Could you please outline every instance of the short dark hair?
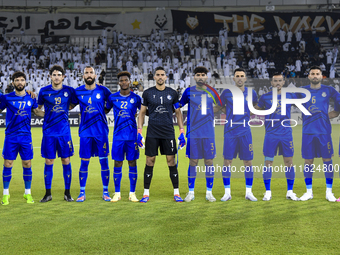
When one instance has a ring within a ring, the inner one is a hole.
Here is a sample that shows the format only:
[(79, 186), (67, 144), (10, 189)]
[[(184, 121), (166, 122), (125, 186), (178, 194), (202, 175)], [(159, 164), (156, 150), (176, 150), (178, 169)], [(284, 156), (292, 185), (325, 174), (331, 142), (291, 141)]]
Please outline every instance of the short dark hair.
[(197, 66), (194, 70), (194, 74), (199, 73), (203, 73), (207, 74), (208, 72), (207, 68), (203, 66)]
[(22, 77), (26, 80), (26, 76), (25, 73), (21, 72), (22, 71), (18, 71), (14, 73), (13, 74), (11, 78), (12, 78), (12, 82), (13, 81), (17, 78)]
[(93, 66), (88, 65), (86, 66), (85, 67), (83, 71), (85, 74), (85, 69), (92, 68), (95, 74), (95, 70)]
[(321, 70), (320, 66), (314, 65), (315, 66), (311, 66), (310, 69), (310, 70), (315, 69), (320, 70), (321, 74), (322, 72), (322, 68)]
[(234, 74), (237, 72), (244, 72), (246, 75), (246, 70), (243, 68), (237, 68), (234, 70)]
[(121, 71), (123, 72), (119, 72), (117, 75), (117, 77), (118, 81), (120, 77), (123, 76), (128, 76), (128, 77), (130, 81), (131, 75), (128, 71)]
[(275, 76), (282, 76), (284, 79), (285, 77), (282, 73), (278, 72), (274, 72), (272, 76), (272, 78)]
[(159, 66), (155, 69), (154, 73), (157, 73), (155, 72), (161, 70), (165, 72), (165, 69), (163, 67)]
[(49, 70), (49, 74), (52, 75), (53, 72), (55, 71), (59, 71), (63, 74), (61, 75), (65, 75), (65, 70), (59, 65), (55, 65)]

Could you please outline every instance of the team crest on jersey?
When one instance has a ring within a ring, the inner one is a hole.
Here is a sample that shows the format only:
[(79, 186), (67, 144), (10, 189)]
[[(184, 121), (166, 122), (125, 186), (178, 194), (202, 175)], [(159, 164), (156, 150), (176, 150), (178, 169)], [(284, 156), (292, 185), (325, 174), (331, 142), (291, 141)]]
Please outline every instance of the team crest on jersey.
[(167, 99), (170, 100), (172, 99), (171, 95), (167, 95)]
[(326, 92), (323, 92), (322, 95), (322, 97), (326, 97), (327, 96)]
[(131, 98), (130, 103), (133, 104), (135, 102), (133, 98)]
[(64, 92), (64, 96), (67, 97), (68, 97), (68, 93), (66, 92)]
[(99, 99), (101, 98), (101, 95), (98, 93), (97, 92), (96, 98)]
[(31, 102), (29, 100), (27, 104), (29, 106), (31, 106)]

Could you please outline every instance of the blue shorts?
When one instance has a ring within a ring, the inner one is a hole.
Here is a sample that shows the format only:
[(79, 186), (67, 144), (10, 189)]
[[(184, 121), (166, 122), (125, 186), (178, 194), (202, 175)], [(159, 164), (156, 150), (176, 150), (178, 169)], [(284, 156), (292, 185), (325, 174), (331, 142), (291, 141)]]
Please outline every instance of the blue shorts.
[(100, 136), (96, 137), (80, 137), (80, 142), (79, 157), (82, 158), (88, 159), (89, 158), (98, 156), (99, 157), (107, 157), (109, 154), (109, 148), (108, 137), (106, 136)]
[(111, 155), (112, 153), (112, 159), (116, 161), (123, 161), (124, 159), (124, 155), (126, 155), (126, 160), (137, 160), (139, 157), (139, 149), (137, 144), (138, 143), (134, 141), (114, 140), (113, 141), (112, 146), (112, 150)]
[(41, 156), (44, 158), (51, 159), (55, 159), (56, 157), (56, 152), (58, 152), (58, 157), (65, 158), (66, 158), (70, 157), (74, 155), (74, 150), (71, 136), (43, 136), (42, 142), (41, 145)]
[(4, 159), (9, 160), (16, 160), (17, 156), (18, 152), (19, 153), (22, 160), (32, 160), (33, 158), (33, 149), (32, 140), (31, 136), (13, 136), (15, 137), (9, 136), (5, 136), (3, 151), (2, 155)]
[(224, 159), (232, 160), (232, 159), (237, 157), (237, 153), (239, 156), (240, 160), (253, 160), (253, 154), (252, 137), (251, 133), (238, 137), (224, 137), (224, 142), (223, 153)]
[(292, 133), (284, 136), (275, 135), (271, 134), (266, 134), (265, 136), (263, 148), (263, 153), (265, 157), (271, 157), (271, 158), (277, 155), (283, 155), (283, 157), (293, 157), (294, 153), (294, 149)]
[(333, 148), (331, 135), (329, 134), (303, 134), (302, 137), (302, 145), (301, 150), (302, 154), (302, 158), (307, 159), (320, 158), (318, 157), (326, 158), (330, 158), (332, 157), (334, 153)]
[(186, 156), (190, 159), (203, 159), (201, 158), (208, 159), (212, 159), (216, 157), (216, 152), (215, 139), (213, 138), (188, 138), (187, 141), (186, 152)]

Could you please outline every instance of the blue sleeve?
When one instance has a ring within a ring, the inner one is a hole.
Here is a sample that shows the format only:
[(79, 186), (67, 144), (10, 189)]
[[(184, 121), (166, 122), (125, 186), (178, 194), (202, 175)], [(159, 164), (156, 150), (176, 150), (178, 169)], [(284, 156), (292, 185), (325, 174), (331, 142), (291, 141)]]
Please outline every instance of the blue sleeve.
[(225, 106), (227, 103), (227, 89), (223, 91), (220, 98), (221, 98), (222, 104), (222, 106)]
[(258, 106), (261, 108), (265, 108), (265, 104), (264, 95), (262, 95), (259, 100), (258, 102)]
[(3, 110), (6, 108), (6, 96), (5, 95), (1, 95), (0, 98), (0, 109)]
[(298, 98), (298, 94), (297, 96), (298, 93), (290, 93), (292, 99), (297, 99)]
[(257, 94), (255, 90), (252, 90), (253, 94), (253, 105), (257, 104), (258, 103), (258, 99)]
[(76, 90), (74, 88), (70, 87), (71, 100), (71, 104), (75, 105), (79, 104), (79, 101), (76, 95)]
[(32, 99), (33, 101), (32, 109), (34, 109), (38, 108), (38, 106), (36, 98)]
[(340, 111), (340, 105), (339, 104), (340, 102), (334, 102), (334, 110), (338, 112)]
[(105, 101), (108, 100), (111, 94), (111, 92), (108, 88), (104, 87), (105, 88), (104, 92), (105, 96)]
[(106, 101), (105, 105), (105, 109), (111, 110), (113, 106), (112, 97), (109, 97)]
[(331, 97), (334, 101), (336, 103), (340, 103), (340, 94), (332, 87), (330, 87), (331, 93)]
[(40, 90), (38, 97), (38, 105), (44, 105), (44, 101), (43, 97), (42, 93), (43, 95), (43, 90)]
[(182, 107), (188, 103), (189, 95), (188, 95), (189, 93), (188, 92), (189, 88), (187, 88), (184, 92), (179, 102), (180, 106), (181, 107)]

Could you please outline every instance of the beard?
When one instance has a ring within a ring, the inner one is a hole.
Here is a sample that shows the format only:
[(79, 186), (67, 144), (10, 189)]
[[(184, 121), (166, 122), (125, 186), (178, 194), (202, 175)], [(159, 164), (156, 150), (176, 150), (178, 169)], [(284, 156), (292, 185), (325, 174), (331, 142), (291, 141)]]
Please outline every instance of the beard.
[(316, 80), (312, 79), (311, 82), (314, 86), (315, 85), (321, 82), (322, 81), (318, 79)]
[(85, 78), (85, 83), (88, 85), (93, 85), (95, 81), (94, 77), (93, 79), (91, 78), (87, 78), (86, 80)]
[(20, 86), (14, 86), (16, 91), (20, 92), (24, 90), (25, 88), (25, 86), (24, 86), (18, 85)]

